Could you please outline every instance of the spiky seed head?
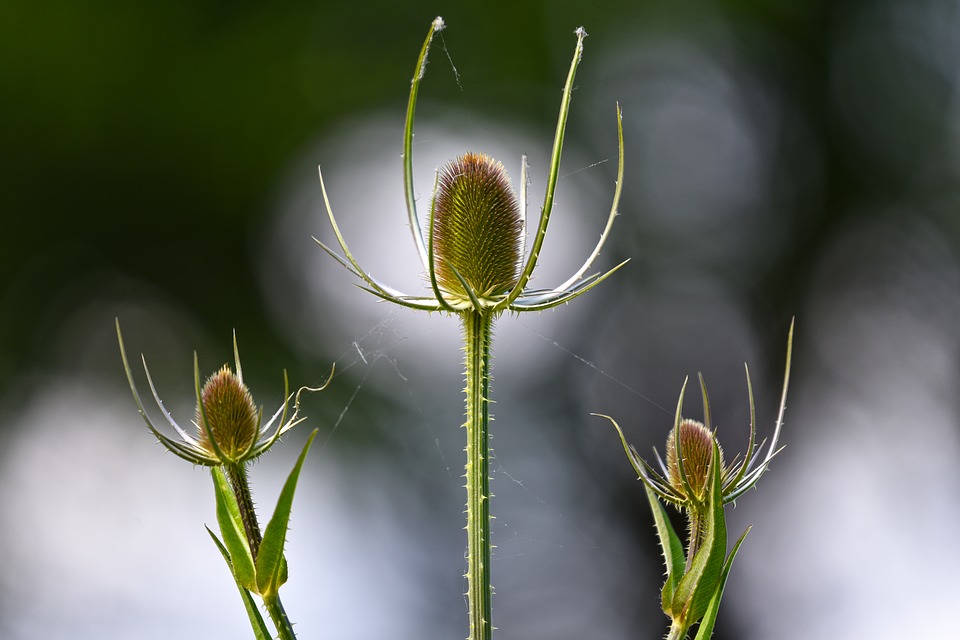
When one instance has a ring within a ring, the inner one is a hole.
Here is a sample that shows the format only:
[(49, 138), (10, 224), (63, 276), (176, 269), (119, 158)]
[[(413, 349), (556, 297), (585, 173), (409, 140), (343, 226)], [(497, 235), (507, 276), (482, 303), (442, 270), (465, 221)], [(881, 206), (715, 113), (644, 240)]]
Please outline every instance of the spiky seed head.
[[(236, 376), (229, 366), (224, 365), (220, 370), (209, 377), (202, 388), (201, 397), (205, 416), (217, 445), (226, 457), (232, 460), (238, 460), (248, 450), (259, 436), (258, 415), (252, 396), (245, 384)], [(200, 445), (212, 455), (216, 455), (214, 447), (211, 445), (207, 431), (203, 426), (203, 416), (198, 405), (196, 412), (196, 421)]]
[(454, 272), (458, 272), (480, 299), (507, 293), (513, 288), (519, 277), (521, 237), (523, 226), (519, 205), (503, 165), (484, 154), (468, 153), (453, 160), (440, 170), (435, 203), (434, 224), (434, 266), (439, 286), (447, 293), (465, 298), (467, 294)]
[[(709, 482), (709, 469), (712, 458), (715, 439), (713, 432), (705, 427), (703, 423), (690, 419), (683, 419), (678, 426), (669, 433), (666, 446), (668, 479), (670, 483), (681, 495), (701, 501), (706, 494)], [(679, 429), (680, 454), (682, 457), (685, 475), (693, 496), (688, 496), (684, 487), (677, 455), (676, 434)], [(723, 464), (723, 454), (721, 448), (720, 453), (721, 469)]]

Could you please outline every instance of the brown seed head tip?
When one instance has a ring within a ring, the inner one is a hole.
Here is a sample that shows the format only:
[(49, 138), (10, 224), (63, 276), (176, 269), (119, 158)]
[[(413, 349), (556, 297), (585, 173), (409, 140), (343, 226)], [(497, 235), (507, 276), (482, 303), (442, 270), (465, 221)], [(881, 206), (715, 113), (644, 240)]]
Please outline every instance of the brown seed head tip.
[[(700, 422), (685, 418), (679, 423), (680, 443), (680, 453), (682, 457), (686, 478), (692, 492), (697, 499), (702, 499), (706, 492), (709, 482), (708, 471), (713, 454), (714, 434)], [(669, 433), (666, 446), (668, 479), (673, 487), (682, 494), (686, 494), (683, 484), (677, 455), (676, 438), (676, 428)], [(723, 464), (722, 449), (720, 455), (721, 469)]]
[[(252, 396), (247, 388), (226, 364), (219, 371), (209, 377), (202, 388), (201, 395), (205, 416), (217, 445), (226, 457), (235, 460), (248, 450), (258, 436), (258, 414)], [(215, 451), (209, 440), (207, 430), (203, 428), (203, 416), (198, 405), (196, 412), (196, 423), (199, 427), (199, 442), (208, 452), (215, 455)]]
[(506, 171), (501, 163), (483, 154), (467, 153), (444, 166), (439, 173), (434, 216), (434, 265), (439, 285), (447, 292), (456, 295), (467, 296), (454, 271), (458, 272), (480, 298), (508, 293), (516, 283), (519, 276), (521, 236), (523, 228), (519, 205)]

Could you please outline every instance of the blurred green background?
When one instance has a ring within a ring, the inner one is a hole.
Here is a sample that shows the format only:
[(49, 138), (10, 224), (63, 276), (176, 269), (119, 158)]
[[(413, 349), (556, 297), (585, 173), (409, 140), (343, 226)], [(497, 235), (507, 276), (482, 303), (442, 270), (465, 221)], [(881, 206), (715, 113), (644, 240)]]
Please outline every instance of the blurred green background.
[(747, 413), (743, 361), (753, 373), (762, 435), (769, 437), (778, 399), (788, 325), (797, 317), (794, 377), (781, 453), (768, 476), (731, 511), (731, 534), (755, 525), (734, 568), (715, 638), (896, 638), (939, 634), (939, 612), (956, 602), (960, 553), (945, 543), (960, 524), (957, 397), (960, 300), (960, 6), (949, 0), (479, 3), (7, 2), (0, 4), (0, 196), (5, 231), (0, 261), (0, 542), (7, 559), (0, 580), (0, 638), (233, 638), (245, 635), (240, 601), (201, 524), (214, 521), (208, 475), (162, 452), (140, 423), (120, 368), (113, 321), (121, 319), (129, 353), (145, 353), (166, 404), (184, 424), (191, 417), (192, 351), (208, 372), (230, 359), (230, 331), (237, 329), (247, 382), (267, 411), (280, 402), (284, 367), (295, 385), (316, 385), (338, 363), (331, 389), (305, 400), (308, 425), (254, 468), (254, 493), (267, 510), (310, 427), (321, 429), (294, 506), (287, 607), (303, 638), (464, 637), (460, 377), (456, 322), (443, 317), (423, 318), (373, 302), (310, 238), (332, 241), (315, 174), (319, 163), (351, 246), (374, 275), (410, 290), (422, 285), (404, 216), (400, 163), (402, 123), (413, 65), (431, 19), (442, 14), (448, 26), (434, 44), (421, 96), (414, 161), (421, 204), (439, 163), (467, 150), (492, 152), (518, 179), (519, 154), (531, 157), (530, 210), (537, 212), (560, 93), (579, 25), (590, 34), (577, 80), (555, 215), (538, 287), (565, 280), (594, 245), (609, 206), (615, 175), (615, 102), (625, 112), (626, 180), (614, 237), (602, 257), (607, 265), (629, 257), (629, 267), (590, 295), (541, 316), (501, 319), (495, 368), (495, 621), (502, 639), (656, 636), (667, 622), (657, 607), (662, 570), (645, 499), (611, 429), (589, 413), (615, 415), (642, 453), (663, 445), (683, 376), (704, 372), (728, 456), (745, 446)]

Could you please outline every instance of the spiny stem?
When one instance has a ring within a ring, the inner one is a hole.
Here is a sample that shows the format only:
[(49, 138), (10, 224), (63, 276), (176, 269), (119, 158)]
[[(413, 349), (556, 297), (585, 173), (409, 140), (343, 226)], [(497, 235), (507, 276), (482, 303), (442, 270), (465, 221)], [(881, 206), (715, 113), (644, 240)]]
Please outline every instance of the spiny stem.
[[(237, 501), (251, 553), (255, 564), (262, 540), (262, 536), (257, 519), (247, 476), (246, 467), (243, 463), (224, 467)], [(291, 623), (277, 594), (269, 598), (264, 598), (264, 604), (277, 630), (280, 640), (295, 640), (296, 637)]]
[(686, 631), (683, 626), (674, 621), (671, 625), (670, 629), (667, 636), (666, 640), (685, 640), (686, 636), (687, 636)]
[(241, 518), (254, 562), (256, 561), (262, 539), (249, 486), (245, 464), (225, 464), (225, 470), (238, 503)]
[(687, 511), (689, 526), (688, 536), (689, 536), (686, 562), (684, 573), (689, 572), (692, 567), (693, 560), (702, 545), (704, 535), (706, 528), (706, 516), (700, 508), (690, 508)]
[(268, 599), (264, 599), (265, 606), (278, 632), (278, 636), (279, 640), (297, 640), (292, 625), (278, 596)]
[(467, 563), (468, 603), (470, 628), (469, 640), (490, 640), (492, 636), (491, 610), (492, 590), (490, 578), (491, 541), (490, 536), (489, 445), (488, 440), (489, 414), (489, 375), (492, 314), (472, 311), (463, 314), (464, 340), (466, 357), (466, 402), (467, 460), (465, 468), (467, 498), (466, 502), (468, 543)]

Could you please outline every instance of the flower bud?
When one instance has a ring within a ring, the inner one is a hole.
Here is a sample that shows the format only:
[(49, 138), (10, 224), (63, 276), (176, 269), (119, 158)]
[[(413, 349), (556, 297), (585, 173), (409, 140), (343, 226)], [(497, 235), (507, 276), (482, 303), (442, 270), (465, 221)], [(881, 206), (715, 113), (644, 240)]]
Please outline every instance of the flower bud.
[(249, 390), (226, 364), (218, 372), (210, 376), (203, 386), (201, 394), (203, 412), (197, 406), (195, 423), (198, 425), (199, 445), (212, 455), (216, 456), (216, 450), (210, 442), (208, 431), (204, 426), (205, 418), (216, 444), (226, 459), (220, 462), (225, 463), (238, 460), (249, 451), (259, 436), (258, 413)]
[(502, 164), (483, 154), (468, 153), (453, 160), (440, 170), (434, 210), (434, 265), (438, 285), (447, 293), (467, 299), (468, 295), (456, 274), (457, 272), (480, 299), (508, 293), (517, 284), (521, 255), (521, 237), (523, 225), (518, 202)]
[[(690, 419), (683, 419), (677, 428), (673, 429), (668, 436), (666, 447), (668, 479), (672, 487), (681, 495), (701, 501), (706, 494), (709, 484), (709, 469), (713, 454), (714, 434), (700, 422)], [(680, 444), (679, 448), (687, 483), (693, 495), (687, 495), (677, 457), (676, 433), (679, 428)], [(721, 448), (720, 453), (721, 470), (723, 467), (723, 456)]]

